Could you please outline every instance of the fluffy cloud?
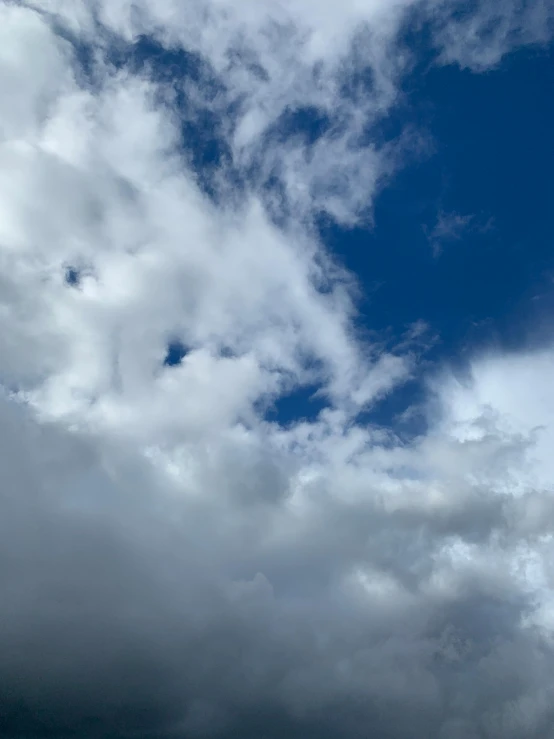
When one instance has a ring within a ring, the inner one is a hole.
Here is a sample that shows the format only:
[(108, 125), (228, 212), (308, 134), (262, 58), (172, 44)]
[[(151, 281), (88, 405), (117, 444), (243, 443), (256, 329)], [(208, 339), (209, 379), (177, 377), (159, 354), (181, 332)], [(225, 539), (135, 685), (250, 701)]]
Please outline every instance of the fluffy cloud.
[[(389, 430), (359, 425), (358, 414), (411, 375), (416, 355), (408, 343), (387, 354), (355, 332), (356, 285), (319, 243), (313, 221), (322, 214), (347, 224), (369, 216), (374, 191), (399, 162), (411, 136), (384, 145), (372, 139), (373, 124), (395, 104), (398, 78), (411, 59), (397, 39), (404, 22), (422, 8), (414, 2), (278, 3), (70, 2), (0, 5), (0, 365), (1, 399), (0, 580), (0, 719), (6, 737), (75, 736), (388, 736), (396, 738), (545, 737), (551, 724), (554, 686), (551, 634), (552, 408), (548, 388), (554, 362), (552, 352), (476, 358), (463, 381), (446, 371), (429, 381), (428, 432), (404, 444)], [(327, 405), (315, 419), (284, 425), (267, 420), (265, 411), (276, 398), (316, 384)], [(466, 28), (482, 16), (444, 22), (444, 5), (425, 5), (440, 43), (458, 33), (470, 38), (444, 47), (447, 60), (486, 64)], [(222, 151), (202, 171), (195, 163), (194, 139), (208, 124)], [(523, 41), (537, 40), (547, 23), (506, 7), (510, 24), (518, 23)], [(314, 140), (299, 137), (289, 116), (313, 116)], [(177, 366), (164, 366), (167, 345), (179, 341), (185, 356)]]

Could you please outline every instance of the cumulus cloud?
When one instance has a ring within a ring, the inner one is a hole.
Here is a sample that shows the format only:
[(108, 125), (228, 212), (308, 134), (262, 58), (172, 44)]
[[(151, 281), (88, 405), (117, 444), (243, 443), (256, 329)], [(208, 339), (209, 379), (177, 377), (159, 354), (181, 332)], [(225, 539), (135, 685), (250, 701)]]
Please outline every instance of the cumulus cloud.
[[(357, 424), (358, 415), (411, 376), (416, 358), (409, 340), (389, 353), (364, 341), (355, 328), (357, 285), (317, 240), (316, 219), (323, 215), (347, 226), (370, 216), (373, 195), (400, 162), (411, 135), (383, 144), (372, 136), (374, 124), (394, 106), (402, 73), (411, 60), (398, 37), (413, 12), (426, 12), (447, 61), (493, 65), (501, 52), (478, 53), (469, 26), (479, 14), (445, 21), (444, 4), (357, 2), (149, 2), (55, 1), (0, 5), (0, 456), (0, 723), (4, 737), (175, 737), (388, 736), (395, 738), (546, 737), (553, 718), (551, 437), (554, 412), (548, 387), (554, 364), (553, 352), (477, 357), (462, 380), (446, 370), (429, 379), (428, 432), (403, 444), (391, 430)], [(315, 419), (280, 425), (264, 412), (277, 398), (299, 388), (316, 386), (326, 403)], [(506, 6), (507, 22), (520, 30), (514, 43), (541, 40), (550, 19)], [(202, 133), (220, 148), (200, 168), (194, 139)], [(163, 363), (172, 342), (180, 347), (175, 367)], [(313, 136), (299, 135), (294, 116), (304, 117)]]

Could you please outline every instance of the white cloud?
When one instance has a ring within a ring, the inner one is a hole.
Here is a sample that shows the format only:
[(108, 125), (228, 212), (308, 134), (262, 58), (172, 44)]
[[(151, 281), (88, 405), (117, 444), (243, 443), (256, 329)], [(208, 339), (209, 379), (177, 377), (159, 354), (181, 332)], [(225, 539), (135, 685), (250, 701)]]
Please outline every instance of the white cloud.
[[(442, 63), (456, 63), (476, 71), (483, 71), (498, 65), (507, 53), (520, 46), (531, 44), (541, 45), (551, 40), (554, 29), (554, 3), (550, 0), (539, 0), (529, 3), (524, 0), (503, 0), (493, 3), (480, 0), (474, 9), (468, 11), (463, 2), (451, 2), (447, 0), (437, 4), (438, 28), (438, 40), (442, 48), (441, 59)], [(457, 21), (453, 23), (451, 13), (454, 6), (459, 12)]]
[(454, 212), (445, 212), (441, 210), (438, 212), (436, 222), (431, 229), (424, 227), (424, 230), (436, 257), (441, 255), (444, 245), (461, 240), (466, 236), (485, 233), (493, 229), (494, 219), (490, 217), (486, 220), (477, 217), (473, 214), (462, 214)]
[[(394, 356), (362, 342), (354, 330), (354, 285), (324, 252), (313, 231), (312, 213), (321, 209), (350, 224), (369, 206), (380, 178), (395, 164), (395, 152), (374, 146), (366, 128), (393, 103), (404, 62), (394, 38), (407, 3), (196, 3), (55, 2), (34, 10), (24, 4), (0, 5), (0, 381), (9, 397), (1, 399), (0, 580), (0, 685), (3, 735), (178, 735), (305, 736), (312, 732), (357, 736), (362, 729), (397, 737), (543, 737), (552, 718), (551, 481), (552, 404), (548, 393), (552, 352), (475, 359), (465, 386), (446, 373), (433, 381), (428, 433), (406, 445), (388, 431), (355, 425), (356, 414), (410, 376), (414, 362), (408, 343)], [(256, 169), (246, 189), (209, 199), (181, 148), (179, 112), (159, 79), (110, 63), (108, 51), (143, 32), (201, 55), (222, 86), (214, 97), (186, 82), (191, 104), (218, 112), (238, 170)], [(329, 405), (313, 423), (269, 424), (259, 409), (281, 393), (314, 382), (325, 392)], [(266, 136), (286, 110), (311, 105), (327, 116), (330, 129), (313, 145)], [(279, 226), (270, 218), (259, 186), (277, 168), (290, 203)], [(94, 84), (77, 72), (70, 35), (93, 48)], [(179, 367), (163, 367), (167, 343), (177, 337), (189, 350)], [(339, 85), (364, 69), (373, 82), (345, 95)], [(230, 103), (240, 103), (238, 116), (223, 115)]]

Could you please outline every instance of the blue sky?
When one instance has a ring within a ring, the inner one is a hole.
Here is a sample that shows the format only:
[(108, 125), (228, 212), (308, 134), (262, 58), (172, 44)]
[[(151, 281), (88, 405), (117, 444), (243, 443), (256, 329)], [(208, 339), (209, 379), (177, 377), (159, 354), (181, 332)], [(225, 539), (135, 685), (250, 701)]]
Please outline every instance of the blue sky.
[[(458, 65), (438, 66), (435, 54), (417, 37), (410, 42), (415, 58), (413, 71), (403, 80), (400, 101), (380, 124), (386, 137), (411, 126), (424, 139), (420, 149), (384, 185), (376, 197), (367, 223), (348, 229), (322, 218), (320, 229), (322, 241), (356, 277), (361, 287), (359, 327), (399, 344), (411, 324), (420, 320), (426, 323), (431, 341), (423, 355), (430, 363), (446, 361), (462, 366), (476, 350), (539, 345), (551, 339), (550, 326), (554, 271), (554, 228), (552, 221), (554, 146), (551, 133), (554, 126), (554, 48), (536, 47), (513, 52), (492, 69), (477, 74)], [(367, 419), (395, 427), (396, 415), (421, 398), (421, 382), (416, 378), (379, 404)], [(283, 420), (319, 412), (322, 403), (310, 401), (314, 389), (283, 400), (279, 406)], [(297, 132), (317, 135), (309, 122)]]
[[(455, 66), (432, 66), (428, 54), (415, 47), (422, 60), (403, 84), (403, 101), (391, 115), (394, 126), (415, 126), (427, 139), (426, 151), (399, 171), (376, 198), (371, 225), (348, 230), (330, 224), (323, 228), (323, 239), (360, 280), (363, 292), (360, 321), (366, 329), (383, 332), (394, 342), (413, 321), (424, 320), (436, 341), (426, 355), (432, 361), (445, 359), (460, 364), (477, 349), (494, 347), (511, 348), (550, 341), (554, 262), (552, 217), (554, 146), (551, 133), (554, 125), (554, 49), (532, 48), (512, 53), (495, 68), (479, 74)], [(442, 218), (446, 223), (445, 233), (436, 232)], [(397, 411), (401, 404), (391, 403)]]
[(0, 3), (0, 735), (6, 739), (423, 739), (551, 739), (554, 722), (554, 337), (553, 330), (554, 0), (43, 0)]

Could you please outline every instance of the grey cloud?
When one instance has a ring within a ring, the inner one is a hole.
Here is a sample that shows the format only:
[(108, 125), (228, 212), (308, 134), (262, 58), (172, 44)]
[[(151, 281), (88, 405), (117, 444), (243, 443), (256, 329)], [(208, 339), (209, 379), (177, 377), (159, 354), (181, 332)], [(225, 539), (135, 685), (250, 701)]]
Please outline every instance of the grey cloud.
[[(280, 539), (274, 531), (284, 513), (283, 503), (274, 500), (271, 519), (259, 519), (262, 537), (251, 537), (233, 509), (226, 512), (219, 501), (178, 500), (148, 466), (118, 448), (116, 457), (97, 440), (72, 437), (54, 425), (40, 430), (14, 405), (2, 403), (2, 510), (0, 546), (0, 689), (4, 737), (91, 736), (133, 737), (324, 736), (366, 736), (371, 733), (403, 739), (427, 735), (456, 739), (454, 716), (473, 727), (470, 735), (489, 738), (521, 735), (542, 737), (550, 709), (540, 697), (552, 682), (552, 654), (538, 634), (521, 628), (521, 618), (533, 604), (500, 573), (446, 570), (443, 576), (452, 579), (446, 591), (429, 589), (433, 572), (417, 563), (430, 563), (437, 545), (453, 534), (465, 538), (464, 525), (426, 535), (420, 522), (389, 515), (373, 518), (361, 507), (319, 506), (320, 513)], [(381, 593), (368, 594), (342, 576), (358, 561), (388, 578)], [(222, 464), (228, 484), (241, 488), (242, 473)], [(70, 469), (80, 459), (78, 473)]]

